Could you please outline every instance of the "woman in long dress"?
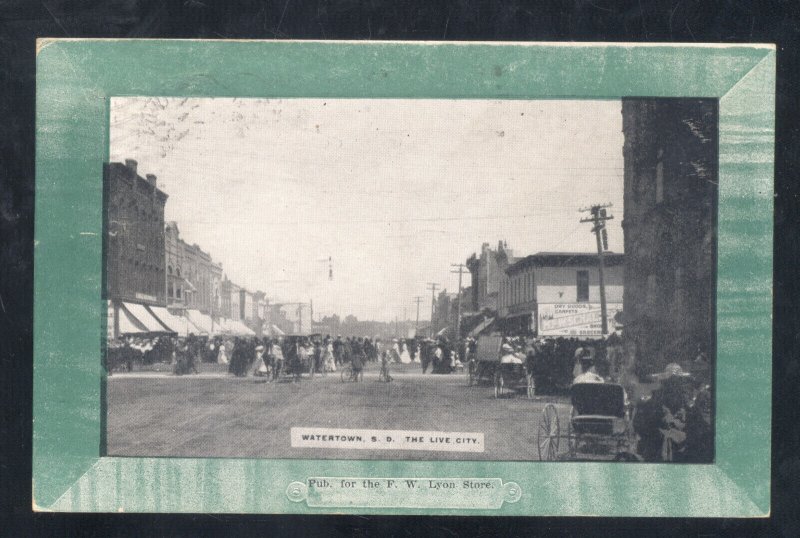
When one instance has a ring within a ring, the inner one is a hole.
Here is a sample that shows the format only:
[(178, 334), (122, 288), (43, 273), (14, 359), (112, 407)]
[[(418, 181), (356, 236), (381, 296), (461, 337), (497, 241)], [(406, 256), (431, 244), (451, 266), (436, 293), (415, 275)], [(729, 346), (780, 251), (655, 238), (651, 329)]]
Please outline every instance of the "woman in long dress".
[(323, 353), (323, 372), (335, 372), (336, 370), (335, 359), (333, 351), (333, 345), (331, 341), (324, 344)]
[(400, 358), (400, 362), (404, 364), (410, 364), (412, 361), (405, 341), (402, 341), (400, 348), (400, 352), (399, 356)]
[(223, 365), (229, 365), (229, 360), (227, 354), (226, 347), (225, 343), (221, 341), (219, 344), (218, 348), (217, 363)]

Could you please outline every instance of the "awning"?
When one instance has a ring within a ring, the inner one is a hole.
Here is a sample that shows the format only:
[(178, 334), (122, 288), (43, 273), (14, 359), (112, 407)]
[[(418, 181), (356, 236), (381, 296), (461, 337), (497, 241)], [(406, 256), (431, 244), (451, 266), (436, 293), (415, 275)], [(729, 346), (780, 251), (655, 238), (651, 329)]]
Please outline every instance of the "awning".
[(285, 335), (284, 331), (283, 331), (277, 326), (273, 324), (274, 325), (271, 325), (272, 332), (274, 335), (283, 336)]
[(528, 316), (532, 316), (533, 312), (528, 311), (530, 312), (525, 312), (510, 314), (500, 319), (511, 319), (523, 317)]
[[(151, 313), (147, 309), (144, 305), (133, 303), (122, 302), (120, 309), (120, 319), (122, 319), (121, 313), (124, 311), (129, 314), (139, 322), (139, 324), (145, 328), (145, 332), (158, 333), (164, 333), (173, 332), (168, 329)], [(123, 333), (122, 328), (120, 325), (120, 332)]]
[(189, 320), (201, 333), (212, 334), (212, 321), (210, 317), (195, 309), (187, 309), (186, 313)]
[(239, 336), (254, 336), (256, 333), (239, 320), (228, 319), (222, 317), (217, 325), (217, 333)]
[(233, 320), (232, 324), (233, 324), (234, 333), (243, 336), (255, 336), (256, 333), (239, 320)]
[(490, 317), (485, 319), (477, 326), (469, 332), (468, 336), (473, 337), (478, 335), (487, 328), (493, 323), (495, 319), (494, 317)]
[(448, 332), (450, 328), (449, 327), (445, 327), (436, 333), (437, 336), (442, 336), (447, 332)]
[(215, 333), (220, 334), (234, 334), (231, 326), (231, 320), (224, 318), (220, 318), (215, 325)]
[(144, 334), (148, 332), (147, 328), (140, 322), (132, 314), (117, 303), (111, 301), (107, 301), (108, 315), (108, 324), (107, 331), (110, 338), (114, 337), (115, 322), (114, 318), (115, 314), (118, 318), (117, 323), (118, 323), (119, 335)]
[(172, 314), (164, 307), (156, 307), (150, 306), (149, 309), (167, 328), (181, 336), (186, 336), (190, 333), (199, 331), (192, 325), (188, 319), (182, 316)]

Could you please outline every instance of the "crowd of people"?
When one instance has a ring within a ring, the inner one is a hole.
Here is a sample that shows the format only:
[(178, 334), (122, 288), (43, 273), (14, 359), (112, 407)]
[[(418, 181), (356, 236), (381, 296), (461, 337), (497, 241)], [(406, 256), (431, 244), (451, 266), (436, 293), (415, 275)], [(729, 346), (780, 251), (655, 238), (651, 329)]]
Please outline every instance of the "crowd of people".
[[(499, 364), (522, 365), (536, 377), (537, 391), (548, 388), (563, 389), (578, 383), (619, 383), (631, 397), (632, 420), (638, 440), (638, 454), (645, 461), (711, 462), (713, 457), (713, 419), (709, 358), (699, 348), (695, 358), (669, 364), (664, 371), (643, 379), (633, 373), (626, 361), (622, 339), (615, 334), (603, 340), (583, 340), (568, 338), (538, 338), (509, 336), (502, 338)], [(393, 378), (390, 373), (391, 364), (419, 364), (423, 373), (447, 374), (460, 370), (466, 363), (471, 369), (477, 361), (477, 342), (473, 337), (451, 342), (444, 336), (437, 338), (388, 339), (323, 335), (263, 337), (196, 336), (179, 337), (159, 335), (151, 337), (131, 336), (108, 341), (105, 365), (109, 375), (119, 369), (131, 371), (136, 364), (169, 363), (175, 375), (197, 374), (200, 362), (221, 364), (234, 376), (259, 376), (275, 382), (284, 376), (298, 383), (304, 373), (326, 375), (347, 366), (358, 374), (367, 363), (378, 363), (380, 370), (379, 380), (390, 382)]]
[(243, 337), (219, 335), (212, 337), (191, 334), (185, 337), (164, 335), (150, 336), (127, 336), (107, 341), (105, 363), (109, 375), (120, 369), (130, 371), (137, 365), (148, 365), (156, 363), (171, 363), (174, 375), (197, 373), (199, 363), (215, 363), (227, 366), (228, 372), (236, 376), (256, 375), (275, 379), (286, 373), (299, 380), (302, 373), (327, 373), (336, 371), (345, 364), (359, 366), (367, 363), (398, 364), (421, 364), (424, 374), (430, 368), (433, 373), (450, 373), (461, 365), (456, 347), (448, 344), (447, 339), (401, 338), (386, 339), (337, 335)]
[[(680, 361), (668, 364), (663, 372), (641, 377), (634, 373), (633, 366), (626, 358), (622, 338), (613, 334), (604, 340), (586, 340), (567, 338), (548, 339), (510, 336), (502, 338), (499, 353), (499, 368), (524, 368), (535, 376), (537, 391), (549, 383), (550, 389), (565, 390), (572, 385), (586, 383), (612, 383), (621, 385), (637, 442), (637, 454), (645, 462), (675, 462), (708, 463), (713, 460), (713, 425), (711, 369), (706, 353), (699, 347), (694, 357), (683, 357)], [(467, 340), (467, 350), (470, 367), (474, 367), (475, 357), (473, 343)]]

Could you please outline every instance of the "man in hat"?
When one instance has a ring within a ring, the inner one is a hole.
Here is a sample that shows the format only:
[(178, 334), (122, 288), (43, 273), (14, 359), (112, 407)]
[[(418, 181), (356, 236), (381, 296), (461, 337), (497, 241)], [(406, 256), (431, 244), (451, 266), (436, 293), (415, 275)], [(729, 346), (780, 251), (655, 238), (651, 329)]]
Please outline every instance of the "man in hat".
[(506, 343), (501, 346), (501, 351), (500, 364), (522, 364), (523, 360), (514, 352), (514, 348), (510, 344)]
[(573, 379), (573, 385), (583, 383), (604, 383), (604, 379), (599, 375), (597, 374), (593, 360), (589, 354), (583, 354), (580, 358), (580, 366), (581, 372)]

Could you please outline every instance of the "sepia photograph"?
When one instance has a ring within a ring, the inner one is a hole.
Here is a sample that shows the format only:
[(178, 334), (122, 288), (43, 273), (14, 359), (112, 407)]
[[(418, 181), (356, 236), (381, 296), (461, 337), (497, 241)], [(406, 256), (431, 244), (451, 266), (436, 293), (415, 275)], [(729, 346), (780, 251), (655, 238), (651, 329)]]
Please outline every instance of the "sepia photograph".
[(719, 103), (718, 99), (638, 97), (607, 99), (293, 99), (131, 96), (110, 98), (108, 159), (103, 168), (103, 251), (105, 456), (131, 457), (380, 460), (590, 461), (704, 464), (715, 462), (715, 419)]

